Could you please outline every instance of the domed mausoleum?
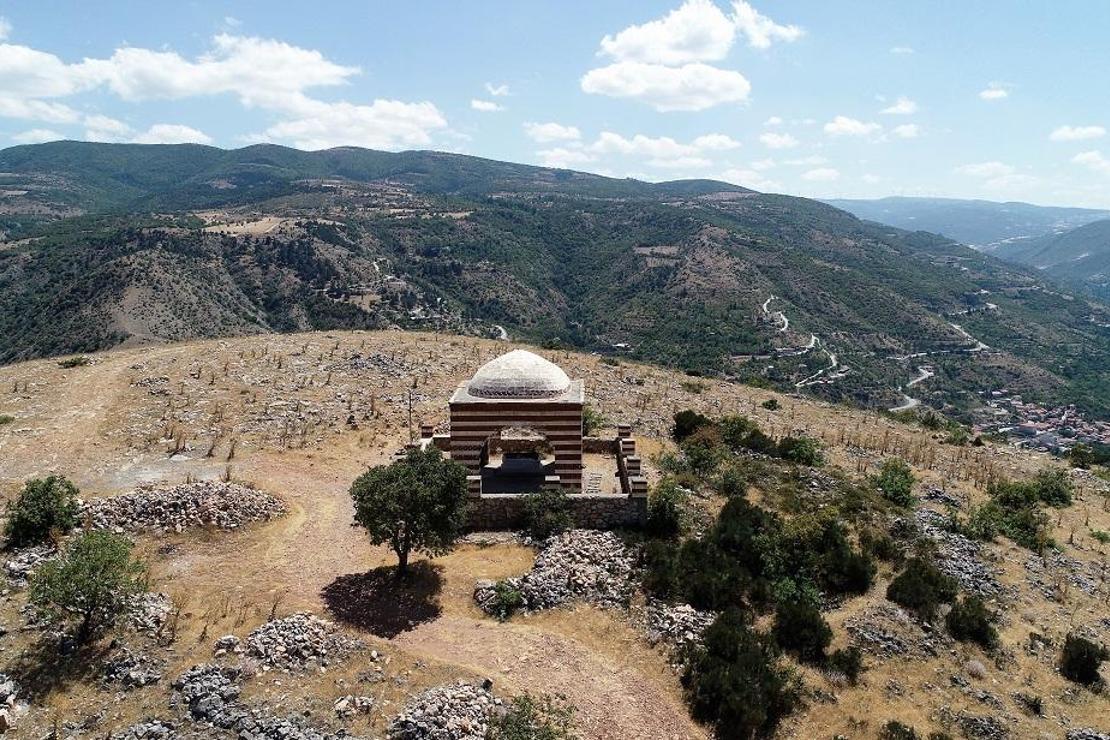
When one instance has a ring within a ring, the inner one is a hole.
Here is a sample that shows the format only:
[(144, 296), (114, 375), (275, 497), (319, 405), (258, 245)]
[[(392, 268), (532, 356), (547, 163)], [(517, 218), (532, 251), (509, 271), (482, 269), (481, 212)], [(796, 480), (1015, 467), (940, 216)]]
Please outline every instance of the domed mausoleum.
[(579, 379), (572, 379), (558, 365), (530, 351), (512, 350), (485, 363), (467, 380), (459, 384), (449, 402), (450, 434), (433, 434), (434, 425), (422, 424), (420, 444), (437, 446), (468, 469), (469, 523), (472, 528), (518, 527), (524, 516), (524, 496), (550, 486), (560, 486), (570, 494), (572, 513), (579, 526), (596, 527), (629, 526), (641, 522), (646, 512), (646, 485), (629, 426), (618, 424), (618, 433), (610, 437), (583, 437), (584, 383)]

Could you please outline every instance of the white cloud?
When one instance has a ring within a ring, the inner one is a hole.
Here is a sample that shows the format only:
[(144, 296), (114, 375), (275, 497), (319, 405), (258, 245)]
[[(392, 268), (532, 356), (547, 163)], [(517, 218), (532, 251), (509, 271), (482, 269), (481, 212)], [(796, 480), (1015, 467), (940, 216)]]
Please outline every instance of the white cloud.
[(837, 136), (866, 136), (879, 132), (882, 128), (879, 124), (872, 122), (865, 122), (842, 115), (838, 115), (831, 121), (825, 124), (823, 129), (827, 134)]
[(6, 40), (10, 35), (13, 29), (11, 22), (6, 17), (0, 16), (0, 41)]
[(892, 129), (892, 133), (899, 138), (915, 138), (919, 136), (920, 132), (919, 125), (910, 123), (912, 124), (904, 124), (897, 126)]
[(478, 99), (472, 99), (470, 102), (470, 107), (474, 110), (482, 112), (494, 112), (503, 111), (504, 107), (495, 102)]
[(763, 125), (766, 127), (773, 127), (781, 125), (783, 123), (783, 119), (778, 116), (771, 116), (764, 121)]
[(693, 140), (692, 145), (697, 149), (701, 150), (720, 151), (735, 149), (740, 147), (741, 143), (726, 135), (718, 133), (712, 133), (699, 136)]
[(613, 36), (607, 35), (601, 40), (601, 52), (618, 61), (666, 65), (680, 65), (692, 62), (720, 60), (726, 56), (733, 43), (736, 29), (732, 21), (710, 0), (687, 0), (683, 5), (659, 19), (626, 28)]
[(664, 169), (700, 169), (708, 167), (712, 165), (712, 161), (704, 157), (688, 156), (681, 156), (683, 157), (650, 159), (647, 163), (652, 167)]
[(185, 125), (175, 124), (154, 124), (146, 131), (136, 136), (132, 141), (141, 144), (173, 144), (190, 143), (209, 144), (213, 141), (210, 136), (196, 129)]
[(793, 166), (816, 166), (826, 164), (829, 160), (827, 158), (819, 155), (812, 155), (804, 157), (790, 159), (785, 161), (785, 164)]
[(236, 28), (242, 25), (242, 21), (236, 17), (228, 15), (223, 18), (223, 23), (225, 27), (230, 28)]
[(915, 53), (915, 51), (912, 47), (906, 46), (895, 46), (890, 49), (890, 54), (901, 55), (911, 55)]
[(67, 123), (74, 123), (80, 119), (80, 113), (66, 105), (61, 103), (7, 96), (0, 93), (0, 117), (12, 118), (41, 121), (58, 124)]
[(392, 148), (400, 145), (429, 144), (431, 132), (447, 127), (444, 117), (430, 101), (413, 103), (378, 99), (365, 106), (344, 101), (326, 102), (309, 97), (305, 91), (315, 87), (344, 85), (361, 70), (332, 62), (319, 51), (292, 46), (281, 41), (221, 33), (213, 38), (211, 50), (190, 61), (173, 51), (120, 47), (107, 58), (89, 58), (69, 65), (54, 55), (17, 45), (0, 45), (0, 88), (9, 97), (28, 102), (66, 96), (102, 87), (127, 101), (168, 100), (225, 94), (234, 95), (243, 106), (274, 111), (281, 119), (253, 139), (287, 141), (302, 147), (353, 145)]
[(1110, 159), (1106, 158), (1099, 150), (1091, 150), (1075, 155), (1072, 159), (1073, 162), (1084, 166), (1096, 172), (1110, 175)]
[(775, 180), (766, 178), (761, 172), (749, 169), (733, 168), (724, 171), (720, 176), (721, 180), (757, 190), (764, 191), (781, 190), (781, 184)]
[(594, 156), (580, 149), (575, 148), (558, 147), (538, 152), (543, 166), (566, 169), (596, 161)]
[(485, 88), (488, 94), (495, 97), (501, 97), (510, 95), (510, 90), (508, 84), (496, 84), (489, 82), (485, 82)]
[(898, 98), (896, 102), (881, 111), (882, 114), (897, 115), (910, 115), (918, 111), (918, 107), (915, 101), (903, 96)]
[(649, 104), (660, 112), (703, 110), (719, 104), (745, 101), (750, 93), (751, 85), (741, 73), (700, 63), (694, 63), (676, 67), (636, 62), (619, 62), (586, 73), (581, 80), (581, 88), (588, 93), (639, 100)]
[(560, 141), (574, 141), (580, 139), (581, 135), (579, 129), (573, 126), (565, 126), (554, 122), (542, 123), (535, 123), (529, 122), (524, 124), (525, 133), (529, 138), (539, 143), (548, 143)]
[(795, 137), (787, 133), (781, 133), (767, 132), (759, 135), (759, 141), (765, 146), (772, 149), (787, 149), (796, 147), (799, 143)]
[(699, 150), (692, 145), (680, 143), (669, 137), (651, 137), (640, 134), (628, 138), (613, 132), (605, 131), (600, 134), (598, 138), (590, 147), (593, 151), (601, 153), (617, 153), (625, 155), (647, 156), (656, 159), (670, 159), (695, 155)]
[(85, 117), (84, 122), (86, 128), (85, 137), (89, 141), (116, 142), (128, 140), (132, 133), (131, 127), (119, 120), (103, 115), (91, 115)]
[(754, 170), (762, 172), (763, 171), (772, 169), (778, 165), (773, 158), (768, 158), (758, 160), (750, 162), (750, 168)]
[(994, 178), (1007, 176), (1013, 174), (1016, 170), (1013, 166), (997, 161), (986, 161), (988, 162), (975, 163), (962, 165), (956, 168), (957, 173), (980, 178)]
[(1091, 140), (1103, 137), (1107, 133), (1104, 127), (1095, 125), (1085, 126), (1076, 126), (1064, 125), (1053, 130), (1049, 136), (1049, 140), (1060, 142)]
[(841, 174), (838, 170), (831, 168), (816, 168), (805, 172), (801, 176), (804, 180), (816, 182), (826, 182), (838, 180)]
[(1005, 84), (998, 82), (990, 82), (987, 87), (978, 93), (979, 98), (988, 101), (993, 101), (1005, 99), (1009, 96), (1008, 88)]
[(733, 10), (733, 20), (738, 30), (746, 36), (750, 46), (761, 49), (769, 48), (773, 41), (793, 42), (805, 34), (802, 28), (794, 25), (782, 25), (759, 13), (748, 3), (743, 0), (735, 0), (732, 4)]
[(868, 173), (863, 175), (861, 179), (865, 182), (869, 184), (874, 184), (879, 182), (883, 179), (880, 176), (873, 174)]
[(17, 143), (22, 144), (34, 144), (65, 139), (64, 135), (49, 129), (39, 128), (35, 128), (12, 135), (11, 139)]

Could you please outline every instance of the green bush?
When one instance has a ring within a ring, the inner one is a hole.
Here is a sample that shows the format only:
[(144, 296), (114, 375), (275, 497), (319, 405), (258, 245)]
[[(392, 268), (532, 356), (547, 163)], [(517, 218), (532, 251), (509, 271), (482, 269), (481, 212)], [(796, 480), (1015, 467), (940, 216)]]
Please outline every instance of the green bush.
[(974, 596), (967, 596), (961, 601), (955, 603), (945, 618), (949, 631), (956, 640), (967, 642), (974, 642), (986, 649), (993, 649), (998, 644), (998, 635), (993, 623), (996, 617), (986, 606), (982, 599)]
[(690, 409), (686, 409), (676, 413), (673, 418), (673, 424), (671, 432), (671, 436), (675, 441), (680, 443), (699, 429), (705, 426), (713, 425), (711, 419), (702, 414)]
[(586, 436), (593, 436), (609, 422), (599, 411), (587, 403), (583, 408), (583, 434)]
[(648, 500), (647, 520), (645, 527), (648, 533), (653, 536), (667, 538), (674, 537), (681, 533), (683, 520), (683, 508), (686, 498), (685, 492), (671, 479), (667, 478), (663, 480), (656, 486)]
[(11, 423), (15, 421), (15, 417), (11, 415), (7, 414), (0, 414), (0, 426), (6, 425)]
[(792, 601), (778, 604), (773, 632), (777, 644), (784, 650), (795, 653), (801, 662), (816, 663), (825, 659), (825, 652), (832, 639), (832, 631), (818, 609), (813, 604), (802, 601)]
[(891, 720), (883, 725), (879, 733), (879, 740), (918, 740), (919, 736), (913, 727), (895, 720)]
[(1072, 502), (1074, 490), (1066, 471), (1058, 468), (1044, 468), (1036, 473), (1033, 480), (1037, 498), (1050, 506), (1057, 507), (1069, 506)]
[(715, 481), (714, 487), (716, 492), (727, 498), (740, 497), (746, 495), (749, 482), (747, 478), (741, 470), (735, 465), (729, 465), (722, 470)]
[(701, 644), (690, 653), (682, 681), (694, 719), (714, 725), (717, 737), (723, 740), (744, 740), (772, 735), (779, 722), (794, 710), (799, 702), (798, 682), (791, 671), (780, 664), (778, 650), (774, 640), (753, 631), (742, 614), (736, 610), (727, 610), (706, 630)]
[(537, 540), (543, 540), (574, 527), (574, 523), (567, 494), (561, 486), (549, 486), (525, 497), (525, 517), (526, 527), (530, 536)]
[(866, 528), (861, 531), (859, 536), (860, 546), (863, 552), (873, 557), (886, 562), (898, 562), (902, 556), (901, 551), (893, 537), (887, 532), (872, 528)]
[(762, 408), (767, 410), (776, 411), (780, 408), (780, 404), (778, 400), (774, 398), (772, 398), (765, 401), (761, 404)]
[(941, 572), (933, 562), (918, 556), (909, 560), (904, 570), (892, 580), (887, 591), (887, 598), (913, 612), (923, 621), (931, 621), (942, 603), (950, 603), (956, 598), (957, 585), (955, 581)]
[(125, 537), (106, 531), (93, 530), (82, 534), (69, 543), (64, 554), (57, 559), (44, 563), (31, 578), (29, 600), (41, 618), (49, 623), (62, 625), (76, 621), (76, 640), (84, 645), (134, 609), (135, 597), (146, 589), (146, 567), (131, 556), (132, 545)]
[(67, 369), (89, 365), (90, 360), (84, 356), (76, 356), (56, 362), (59, 367)]
[(906, 507), (912, 506), (915, 502), (915, 498), (912, 493), (915, 477), (909, 465), (903, 460), (899, 458), (889, 458), (882, 463), (878, 473), (873, 479), (875, 484), (886, 499), (899, 506)]
[(855, 646), (842, 649), (838, 649), (828, 656), (826, 663), (827, 669), (837, 672), (845, 676), (850, 684), (855, 685), (863, 668), (863, 655), (861, 650)]
[(703, 426), (685, 438), (681, 444), (688, 471), (701, 478), (705, 478), (713, 474), (728, 452), (721, 442), (720, 432), (713, 426)]
[(576, 709), (567, 703), (563, 696), (554, 697), (544, 694), (537, 698), (527, 692), (514, 698), (503, 714), (492, 716), (486, 736), (487, 740), (569, 740), (575, 737), (573, 718)]
[(524, 602), (523, 596), (519, 589), (515, 588), (506, 581), (499, 581), (494, 585), (493, 615), (500, 621), (506, 621), (523, 606)]
[[(1047, 514), (1039, 508), (1041, 492), (1035, 483), (1025, 482), (992, 482), (988, 487), (989, 501), (973, 510), (966, 524), (959, 528), (968, 536), (984, 540), (990, 540), (999, 535), (1005, 535), (1016, 543), (1038, 553), (1053, 543), (1049, 533), (1049, 522)], [(1053, 496), (1051, 491), (1044, 495)]]
[(1102, 662), (1110, 658), (1110, 654), (1105, 647), (1079, 636), (1070, 634), (1066, 638), (1061, 658), (1060, 668), (1063, 675), (1070, 680), (1086, 685), (1092, 685), (1099, 681), (1099, 669)]
[(51, 529), (64, 533), (69, 531), (78, 523), (78, 506), (77, 499), (79, 492), (76, 486), (63, 476), (51, 475), (44, 479), (33, 479), (26, 482), (15, 501), (10, 504), (4, 532), (10, 546), (20, 546), (44, 542), (50, 535)]
[(723, 443), (731, 449), (735, 451), (745, 447), (744, 441), (749, 434), (758, 429), (758, 425), (747, 417), (736, 415), (726, 415), (720, 419), (718, 423)]
[(816, 440), (808, 437), (799, 437), (785, 436), (778, 442), (776, 450), (777, 456), (794, 463), (811, 466), (819, 466), (824, 463), (820, 445)]

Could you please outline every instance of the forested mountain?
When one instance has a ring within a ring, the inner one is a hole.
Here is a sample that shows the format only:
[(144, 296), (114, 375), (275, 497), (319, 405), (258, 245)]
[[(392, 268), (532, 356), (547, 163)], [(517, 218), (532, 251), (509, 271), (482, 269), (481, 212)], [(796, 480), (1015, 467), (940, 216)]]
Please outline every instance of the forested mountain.
[(999, 257), (1032, 266), (1061, 281), (1079, 286), (1104, 299), (1110, 298), (1110, 219), (1095, 222), (1058, 234), (1003, 245), (995, 252)]
[(1110, 211), (1078, 208), (1047, 207), (1018, 202), (997, 202), (940, 198), (888, 197), (874, 200), (831, 200), (827, 202), (863, 218), (909, 230), (922, 230), (945, 235), (963, 243), (990, 251), (1008, 242), (1058, 233), (1100, 219), (1110, 218)]
[(494, 334), (608, 352), (883, 408), (903, 403), (903, 389), (925, 364), (933, 374), (912, 393), (937, 408), (963, 414), (979, 405), (982, 392), (1003, 388), (1055, 403), (1074, 402), (1093, 414), (1110, 415), (1110, 311), (1103, 305), (1061, 292), (1032, 268), (1010, 265), (943, 237), (882, 226), (813, 200), (762, 194), (711, 180), (653, 184), (432, 152), (388, 153), (349, 148), (310, 153), (264, 145), (229, 151), (193, 145), (149, 146), (62, 142), (0, 151), (4, 242), (0, 244), (0, 361), (103, 348), (118, 344), (309, 328), (421, 327)]

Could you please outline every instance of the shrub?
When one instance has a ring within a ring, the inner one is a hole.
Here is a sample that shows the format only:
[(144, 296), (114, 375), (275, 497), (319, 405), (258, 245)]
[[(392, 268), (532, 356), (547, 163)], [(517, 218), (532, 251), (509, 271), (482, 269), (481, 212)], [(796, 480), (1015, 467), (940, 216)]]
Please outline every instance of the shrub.
[(827, 669), (843, 674), (850, 684), (855, 685), (863, 668), (863, 653), (858, 647), (849, 647), (844, 649), (838, 649), (828, 656), (826, 663)]
[(974, 642), (986, 649), (993, 649), (998, 644), (998, 635), (993, 623), (995, 616), (986, 606), (982, 599), (974, 596), (969, 596), (954, 604), (946, 617), (946, 623), (950, 632), (955, 639), (967, 642)]
[(752, 630), (742, 614), (736, 610), (727, 610), (704, 633), (702, 644), (693, 650), (688, 660), (682, 681), (693, 716), (700, 721), (711, 723), (722, 740), (748, 740), (754, 736), (770, 736), (781, 720), (792, 712), (798, 704), (799, 694), (796, 678), (790, 670), (780, 665), (778, 650), (773, 640)]
[(508, 581), (498, 581), (494, 587), (493, 614), (499, 621), (506, 621), (523, 606), (524, 602), (523, 596), (519, 589), (515, 588)]
[(1029, 482), (992, 482), (988, 487), (989, 501), (973, 511), (966, 525), (962, 528), (967, 535), (978, 539), (991, 540), (999, 534), (1004, 535), (1023, 547), (1039, 552), (1052, 543), (1049, 533), (1049, 523), (1047, 515), (1039, 507), (1040, 493), (1037, 485)]
[(1062, 507), (1071, 505), (1073, 496), (1073, 487), (1066, 472), (1062, 469), (1044, 468), (1036, 473), (1033, 480), (1033, 484), (1036, 491), (1037, 499), (1053, 507)]
[(909, 465), (903, 460), (899, 458), (888, 458), (881, 466), (879, 472), (873, 479), (875, 484), (887, 499), (898, 506), (907, 507), (912, 506), (915, 502), (912, 490), (915, 480), (913, 473)]
[(778, 443), (776, 449), (777, 456), (794, 463), (812, 466), (820, 466), (823, 462), (823, 457), (819, 443), (814, 439), (807, 437), (799, 437), (785, 436)]
[(549, 486), (536, 493), (530, 494), (525, 498), (525, 517), (526, 527), (531, 537), (539, 541), (572, 528), (574, 523), (570, 508), (571, 504), (565, 490), (560, 486)]
[(714, 485), (715, 490), (723, 496), (728, 498), (745, 496), (749, 481), (742, 471), (736, 465), (730, 465), (723, 470), (719, 475)]
[(584, 436), (592, 436), (607, 424), (608, 420), (598, 411), (593, 407), (586, 403), (583, 408), (583, 432)]
[(772, 411), (776, 411), (780, 408), (780, 404), (778, 400), (774, 398), (772, 398), (765, 401), (761, 404), (762, 408)]
[(676, 536), (681, 533), (683, 516), (682, 509), (687, 495), (682, 491), (672, 479), (665, 479), (657, 485), (649, 499), (646, 526), (647, 532), (653, 536), (668, 538)]
[(690, 409), (686, 409), (676, 413), (673, 418), (674, 422), (672, 427), (671, 434), (672, 438), (677, 442), (681, 442), (691, 435), (701, 427), (712, 425), (712, 421), (704, 415)]
[(537, 698), (527, 692), (514, 698), (505, 712), (492, 718), (486, 736), (490, 740), (569, 740), (575, 736), (573, 717), (576, 708), (566, 703), (565, 698), (561, 696), (554, 697), (544, 694)]
[(1061, 658), (1060, 668), (1063, 675), (1070, 680), (1086, 685), (1091, 685), (1099, 681), (1099, 668), (1102, 662), (1110, 657), (1110, 653), (1106, 648), (1080, 636), (1069, 634), (1066, 638)]
[(718, 423), (721, 433), (721, 437), (724, 444), (734, 451), (746, 447), (744, 441), (749, 434), (758, 429), (758, 425), (747, 417), (736, 415), (729, 415), (721, 418)]
[(90, 360), (84, 356), (74, 356), (76, 357), (67, 358), (57, 362), (57, 365), (62, 368), (68, 369), (72, 368), (85, 366), (89, 364)]
[(450, 551), (465, 523), (467, 469), (458, 462), (443, 457), (439, 450), (431, 446), (424, 450), (411, 450), (405, 457), (390, 464), (371, 468), (353, 482), (350, 491), (355, 507), (355, 522), (367, 530), (373, 545), (388, 544), (398, 557), (398, 577), (407, 574), (409, 555), (413, 551), (436, 555)]
[(919, 736), (913, 727), (895, 720), (890, 720), (882, 726), (879, 735), (879, 740), (918, 740)]
[(4, 533), (10, 546), (19, 546), (43, 542), (49, 537), (51, 530), (68, 533), (78, 522), (78, 508), (77, 497), (80, 491), (64, 476), (51, 475), (43, 479), (34, 479), (27, 481), (14, 502), (9, 505)]
[(815, 663), (824, 659), (826, 650), (832, 639), (832, 631), (818, 609), (811, 603), (800, 601), (779, 603), (777, 610), (773, 633), (777, 643), (784, 650), (796, 653), (801, 662)]
[(693, 474), (704, 477), (713, 473), (727, 453), (721, 442), (720, 434), (715, 426), (703, 426), (684, 439), (681, 445), (686, 461), (687, 469)]
[(904, 570), (888, 585), (887, 598), (913, 612), (923, 621), (929, 621), (934, 618), (941, 603), (951, 603), (956, 598), (957, 586), (954, 580), (940, 572), (934, 563), (921, 557), (915, 557), (909, 560)]
[(860, 546), (864, 553), (883, 561), (890, 562), (896, 562), (903, 556), (893, 537), (887, 532), (871, 528), (861, 530), (859, 537)]
[(51, 623), (62, 624), (75, 620), (77, 624), (76, 638), (79, 644), (85, 644), (126, 615), (134, 608), (135, 597), (146, 589), (146, 566), (131, 557), (131, 543), (124, 537), (110, 532), (94, 530), (82, 534), (72, 541), (60, 558), (44, 563), (31, 578), (29, 598), (41, 618)]
[(7, 414), (0, 414), (0, 426), (6, 425), (11, 423), (15, 421), (15, 417), (11, 415)]
[(772, 438), (757, 428), (748, 434), (744, 439), (743, 446), (751, 451), (771, 456), (776, 456), (778, 452), (778, 446)]

